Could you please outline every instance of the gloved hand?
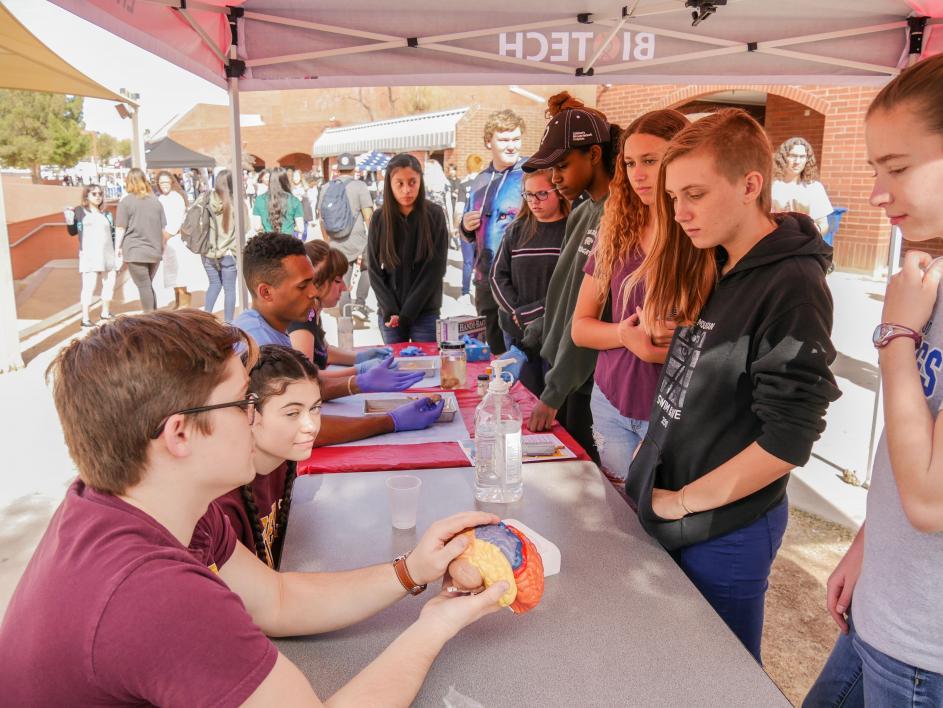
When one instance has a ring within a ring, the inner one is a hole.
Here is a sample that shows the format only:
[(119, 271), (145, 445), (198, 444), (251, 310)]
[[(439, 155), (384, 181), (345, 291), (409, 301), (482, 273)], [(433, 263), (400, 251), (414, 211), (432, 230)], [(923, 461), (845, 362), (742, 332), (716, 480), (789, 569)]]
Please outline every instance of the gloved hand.
[(355, 379), (360, 392), (365, 393), (402, 391), (416, 385), (424, 376), (424, 371), (409, 372), (400, 370), (396, 367), (393, 356), (389, 356), (377, 365), (364, 373), (357, 375)]
[(442, 398), (436, 403), (429, 397), (423, 397), (398, 407), (390, 412), (394, 425), (394, 432), (425, 429), (437, 421), (441, 415), (445, 402)]
[(355, 370), (357, 374), (361, 374), (366, 372), (375, 367), (381, 364), (382, 359), (369, 359), (362, 362), (355, 364)]
[(400, 356), (407, 357), (418, 356), (423, 354), (422, 349), (414, 345), (412, 345), (402, 349), (400, 352)]
[(513, 364), (503, 367), (503, 371), (510, 373), (515, 381), (519, 380), (521, 368), (528, 360), (527, 355), (513, 344), (509, 350), (498, 358), (502, 360), (510, 359), (514, 361)]
[(382, 360), (392, 355), (394, 351), (389, 347), (375, 347), (355, 352), (355, 364), (360, 364), (372, 360)]

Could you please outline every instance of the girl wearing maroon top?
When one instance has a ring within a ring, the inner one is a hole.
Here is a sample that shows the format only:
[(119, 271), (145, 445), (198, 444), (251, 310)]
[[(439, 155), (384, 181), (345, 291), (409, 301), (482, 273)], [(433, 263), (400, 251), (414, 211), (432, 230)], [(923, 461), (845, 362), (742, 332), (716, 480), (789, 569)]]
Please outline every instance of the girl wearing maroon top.
[[(606, 204), (594, 253), (587, 260), (572, 323), (572, 339), (579, 346), (600, 350), (590, 404), (593, 416), (593, 432), (604, 473), (615, 481), (625, 482), (634, 451), (645, 435), (658, 378), (667, 350), (663, 332), (654, 339), (640, 325), (640, 314), (644, 299), (644, 282), (626, 283), (650, 249), (656, 226), (655, 204), (657, 178), (662, 155), (670, 139), (690, 122), (674, 109), (649, 112), (635, 120), (625, 131), (618, 162), (624, 169), (617, 169), (610, 186), (610, 197)], [(610, 295), (613, 303), (612, 322), (602, 320), (605, 304)]]
[(293, 485), (296, 474), (296, 462), (309, 458), (321, 424), (320, 408), (322, 403), (317, 367), (299, 351), (285, 347), (269, 345), (261, 348), (259, 361), (249, 374), (249, 390), (258, 396), (255, 421), (252, 426), (254, 443), (253, 463), (257, 475), (252, 482), (228, 493), (217, 500), (241, 541), (270, 567), (277, 569), (289, 513)]

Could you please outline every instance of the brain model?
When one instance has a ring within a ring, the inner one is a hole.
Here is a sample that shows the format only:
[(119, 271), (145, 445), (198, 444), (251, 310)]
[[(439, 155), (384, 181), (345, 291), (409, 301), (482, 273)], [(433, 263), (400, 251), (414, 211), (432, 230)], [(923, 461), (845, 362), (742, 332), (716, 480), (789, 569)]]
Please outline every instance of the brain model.
[(543, 563), (538, 550), (526, 536), (514, 527), (500, 523), (475, 527), (460, 534), (469, 537), (469, 545), (449, 568), (453, 578), (473, 588), (478, 577), (465, 563), (469, 564), (479, 572), (486, 588), (502, 580), (508, 581), (509, 589), (499, 600), (500, 606), (508, 606), (516, 613), (524, 613), (536, 607), (542, 597), (544, 582)]

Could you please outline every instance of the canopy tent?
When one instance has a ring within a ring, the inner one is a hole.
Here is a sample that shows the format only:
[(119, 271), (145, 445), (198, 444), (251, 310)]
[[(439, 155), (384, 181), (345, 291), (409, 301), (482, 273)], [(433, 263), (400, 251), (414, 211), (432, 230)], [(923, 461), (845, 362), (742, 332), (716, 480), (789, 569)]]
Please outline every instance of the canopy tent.
[[(120, 102), (136, 107), (135, 102), (108, 89), (83, 74), (67, 63), (41, 42), (13, 16), (7, 8), (0, 4), (0, 88), (36, 91), (93, 97)], [(0, 179), (0, 322), (5, 323), (0, 338), (0, 373), (23, 367), (18, 332), (15, 323), (17, 318), (11, 261), (2, 186)]]
[[(417, 0), (394, 7), (376, 0), (313, 1), (295, 0), (145, 0), (117, 5), (111, 0), (51, 0), (62, 7), (223, 87), (228, 77), (239, 77), (242, 90), (357, 86), (489, 84), (570, 84), (576, 81), (603, 83), (881, 83), (896, 72), (908, 55), (908, 16), (942, 16), (941, 0), (727, 0), (726, 5), (705, 0), (632, 0), (627, 5), (611, 0), (586, 0), (579, 6), (568, 0), (546, 0), (535, 6), (488, 0), (444, 8), (440, 0)], [(692, 28), (692, 12), (704, 19)], [(926, 45), (943, 43), (928, 35)]]
[(435, 150), (454, 147), (456, 125), (469, 109), (465, 107), (438, 112), (414, 115), (368, 123), (326, 129), (314, 142), (312, 155), (316, 158), (334, 156), (345, 152), (356, 153), (371, 151), (403, 152), (413, 150)]
[[(145, 144), (145, 160), (148, 169), (199, 168), (212, 169), (217, 164), (213, 157), (199, 153), (184, 146), (168, 137), (165, 137), (157, 141)], [(130, 167), (130, 160), (125, 160), (125, 166)]]
[[(440, 0), (413, 0), (395, 7), (379, 0), (150, 0), (116, 4), (111, 0), (50, 0), (56, 4), (230, 91), (232, 164), (240, 164), (239, 91), (351, 86), (616, 83), (881, 85), (917, 58), (943, 51), (943, 33), (932, 34), (943, 18), (943, 0), (632, 0), (627, 5), (611, 0), (584, 0), (576, 7), (571, 0), (544, 0), (538, 4), (515, 4), (500, 0), (480, 0), (457, 7), (444, 7)], [(234, 189), (242, 191), (242, 172), (234, 171)], [(238, 230), (243, 234), (241, 210), (236, 210)]]
[(356, 161), (356, 165), (358, 169), (371, 172), (385, 169), (391, 158), (390, 155), (381, 152), (371, 151), (357, 156)]
[(5, 6), (0, 5), (0, 78), (0, 84), (4, 88), (95, 97), (134, 105), (134, 102), (109, 90), (86, 76), (67, 63), (41, 42), (11, 14)]

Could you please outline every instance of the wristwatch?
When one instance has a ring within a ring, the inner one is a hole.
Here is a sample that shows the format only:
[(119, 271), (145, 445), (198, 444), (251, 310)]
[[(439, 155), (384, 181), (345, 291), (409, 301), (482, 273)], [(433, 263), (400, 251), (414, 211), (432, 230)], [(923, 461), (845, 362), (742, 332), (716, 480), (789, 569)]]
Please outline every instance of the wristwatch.
[(392, 564), (397, 578), (407, 592), (414, 596), (420, 594), (427, 589), (427, 584), (417, 585), (410, 575), (405, 561), (409, 554), (407, 553), (393, 559)]
[(912, 339), (918, 348), (922, 342), (922, 337), (920, 333), (908, 327), (890, 323), (881, 323), (876, 328), (872, 336), (873, 345), (878, 349), (886, 347), (892, 340), (902, 337), (906, 337)]

